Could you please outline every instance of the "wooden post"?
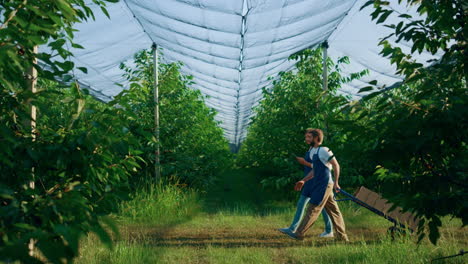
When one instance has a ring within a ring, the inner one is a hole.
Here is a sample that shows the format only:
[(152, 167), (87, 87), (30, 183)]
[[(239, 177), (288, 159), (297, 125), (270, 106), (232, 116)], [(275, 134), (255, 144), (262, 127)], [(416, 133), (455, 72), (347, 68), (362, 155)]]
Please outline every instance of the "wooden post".
[(153, 51), (154, 73), (154, 103), (155, 101), (154, 116), (155, 127), (154, 131), (156, 140), (157, 140), (155, 154), (155, 179), (157, 183), (161, 180), (160, 159), (160, 149), (159, 126), (159, 100), (158, 77), (158, 70), (159, 66), (158, 55), (158, 48), (155, 42), (152, 46)]
[(328, 72), (327, 65), (327, 60), (328, 56), (327, 55), (328, 43), (326, 40), (323, 44), (322, 42), (323, 58), (323, 90), (326, 91), (328, 90), (328, 75), (327, 70)]

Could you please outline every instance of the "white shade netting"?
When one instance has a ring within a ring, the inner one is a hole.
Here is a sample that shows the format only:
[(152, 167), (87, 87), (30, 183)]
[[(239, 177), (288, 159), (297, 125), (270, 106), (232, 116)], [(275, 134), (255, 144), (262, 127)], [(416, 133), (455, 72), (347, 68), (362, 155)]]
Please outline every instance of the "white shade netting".
[[(371, 18), (372, 7), (359, 10), (366, 0), (336, 0), (332, 1), (314, 0), (122, 0), (115, 4), (109, 4), (107, 8), (111, 18), (107, 18), (96, 5), (89, 3), (97, 19), (76, 25), (75, 41), (86, 49), (71, 49), (76, 67), (87, 67), (88, 73), (74, 72), (76, 78), (100, 100), (107, 101), (129, 86), (119, 66), (122, 62), (130, 62), (137, 51), (150, 48), (154, 42), (162, 49), (164, 62), (179, 61), (183, 63), (181, 70), (183, 74), (192, 75), (194, 83), (192, 87), (207, 95), (206, 104), (218, 112), (216, 117), (230, 142), (237, 145), (246, 137), (246, 129), (253, 113), (252, 109), (262, 98), (261, 88), (270, 86), (269, 77), (275, 77), (279, 72), (292, 69), (294, 62), (287, 59), (290, 55), (301, 50), (319, 45), (325, 41), (329, 43), (328, 54), (333, 60), (346, 55), (350, 58), (350, 64), (343, 66), (342, 73), (346, 75), (368, 69), (370, 73), (362, 78), (343, 85), (339, 91), (356, 99), (363, 95), (357, 92), (371, 80), (377, 80), (380, 85), (390, 86), (400, 82), (403, 78), (395, 74), (395, 68), (388, 59), (381, 56), (378, 42), (392, 30), (376, 23)], [(424, 53), (413, 55), (417, 60), (427, 66), (428, 60), (440, 57)], [(390, 15), (387, 24), (395, 24), (402, 20), (397, 15)], [(408, 12), (406, 6), (399, 6), (396, 0), (391, 5), (396, 10)], [(397, 43), (405, 51), (410, 51), (411, 44)], [(417, 17), (413, 9), (408, 11)]]

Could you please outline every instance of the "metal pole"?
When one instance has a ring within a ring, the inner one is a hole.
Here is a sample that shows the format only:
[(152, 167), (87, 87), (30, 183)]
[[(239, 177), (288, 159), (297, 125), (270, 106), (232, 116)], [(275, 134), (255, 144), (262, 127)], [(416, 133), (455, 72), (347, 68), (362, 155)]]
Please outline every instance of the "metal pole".
[[(323, 59), (323, 89), (324, 93), (326, 93), (328, 89), (328, 70), (327, 63), (328, 55), (327, 57), (328, 42), (326, 41), (322, 43)], [(328, 118), (327, 113), (328, 112), (324, 111), (325, 118), (324, 123), (325, 127), (325, 131), (327, 132), (329, 131), (328, 122)]]
[(328, 90), (328, 85), (327, 60), (328, 56), (327, 55), (328, 43), (326, 40), (323, 44), (322, 42), (323, 58), (323, 90), (326, 91)]
[[(36, 123), (37, 111), (36, 106), (31, 103), (29, 103), (31, 118), (30, 122), (31, 132), (32, 141), (34, 142), (36, 139)], [(36, 93), (37, 75), (37, 71), (35, 67), (31, 67), (28, 73), (28, 84), (29, 88), (32, 93), (32, 94)], [(30, 181), (30, 186), (33, 190), (35, 188), (34, 175), (34, 166), (32, 169), (33, 174), (33, 178), (31, 182)], [(34, 55), (38, 53), (38, 46), (34, 46), (33, 51)], [(37, 58), (34, 58), (33, 62), (36, 66), (37, 62)]]
[[(35, 141), (36, 135), (35, 131), (36, 127), (36, 112), (37, 114), (36, 107), (31, 103), (32, 99), (31, 97), (26, 103), (27, 105), (27, 111), (29, 112), (30, 118), (28, 119), (24, 119), (23, 122), (23, 126), (26, 128), (30, 129), (32, 140), (33, 141)], [(32, 94), (36, 93), (37, 73), (37, 69), (32, 66), (31, 66), (26, 73), (26, 86), (27, 88), (31, 93)], [(38, 50), (38, 46), (34, 46), (33, 50), (33, 54), (37, 54)], [(33, 60), (33, 64), (37, 64), (37, 60), (35, 57)]]
[[(27, 103), (28, 108), (27, 108), (30, 113), (30, 119), (24, 121), (25, 127), (26, 128), (30, 129), (32, 141), (34, 142), (36, 138), (36, 117), (37, 113), (36, 108), (37, 107), (32, 104), (30, 99)], [(26, 83), (28, 89), (30, 90), (32, 94), (36, 93), (37, 71), (35, 67), (31, 66), (28, 70), (26, 77), (27, 78)], [(29, 183), (29, 187), (34, 190), (35, 186), (35, 167), (31, 167), (31, 179)], [(34, 256), (35, 244), (35, 239), (30, 239), (28, 246), (30, 256)], [(34, 46), (33, 51), (34, 57), (38, 52), (38, 46)], [(33, 64), (37, 64), (37, 60), (35, 57), (33, 60)]]
[(159, 131), (159, 106), (158, 71), (159, 66), (158, 55), (158, 48), (155, 42), (152, 46), (153, 51), (154, 73), (154, 103), (155, 101), (154, 116), (155, 127), (154, 131), (156, 140), (155, 161), (155, 179), (157, 183), (161, 180), (160, 169), (160, 146)]

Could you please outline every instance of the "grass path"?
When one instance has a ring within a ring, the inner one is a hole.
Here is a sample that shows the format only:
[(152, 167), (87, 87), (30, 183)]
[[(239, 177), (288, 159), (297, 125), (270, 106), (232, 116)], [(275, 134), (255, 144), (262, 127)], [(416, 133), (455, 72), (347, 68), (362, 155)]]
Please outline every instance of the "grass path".
[[(346, 244), (335, 242), (331, 239), (317, 238), (324, 228), (321, 219), (309, 232), (305, 240), (300, 242), (292, 240), (278, 232), (276, 228), (288, 226), (294, 213), (294, 202), (281, 201), (274, 192), (263, 191), (258, 184), (257, 175), (250, 171), (233, 171), (227, 173), (207, 192), (199, 194), (179, 192), (175, 193), (163, 193), (159, 195), (157, 207), (151, 197), (137, 199), (125, 207), (129, 210), (138, 208), (133, 214), (124, 212), (124, 216), (119, 218), (121, 235), (112, 251), (104, 247), (92, 236), (85, 239), (78, 263), (428, 263), (431, 259), (441, 256), (455, 254), (461, 249), (468, 249), (468, 233), (466, 228), (460, 229), (458, 220), (446, 220), (447, 227), (443, 231), (442, 237), (437, 247), (424, 242), (420, 245), (415, 244), (412, 237), (402, 238), (392, 241), (387, 234), (387, 228), (392, 225), (386, 220), (348, 202), (340, 203), (344, 215), (351, 243)], [(445, 261), (439, 261), (433, 263), (468, 263), (467, 256)], [(172, 200), (160, 200), (171, 196)]]

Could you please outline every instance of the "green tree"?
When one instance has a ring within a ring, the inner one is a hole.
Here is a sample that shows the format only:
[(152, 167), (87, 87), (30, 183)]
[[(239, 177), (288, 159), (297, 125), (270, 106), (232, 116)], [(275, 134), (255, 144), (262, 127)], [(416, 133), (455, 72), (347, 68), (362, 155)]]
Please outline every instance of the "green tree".
[[(65, 46), (82, 47), (73, 42), (73, 24), (94, 17), (91, 10), (82, 0), (60, 1), (41, 0), (35, 1), (14, 1), (0, 1), (1, 22), (0, 27), (0, 145), (0, 169), (2, 173), (0, 177), (0, 260), (8, 262), (18, 260), (28, 263), (36, 263), (46, 261), (57, 263), (70, 260), (77, 255), (79, 238), (90, 231), (96, 232), (103, 241), (110, 245), (110, 238), (103, 225), (114, 227), (106, 219), (98, 217), (115, 209), (115, 202), (125, 197), (117, 190), (126, 184), (130, 172), (138, 166), (130, 148), (120, 150), (115, 138), (129, 136), (119, 130), (121, 121), (108, 112), (88, 119), (82, 117), (86, 97), (75, 81), (71, 86), (68, 94), (63, 97), (55, 96), (44, 89), (33, 94), (29, 87), (29, 72), (32, 67), (37, 68), (39, 79), (53, 81), (58, 77), (66, 81), (71, 80), (67, 74), (74, 66), (69, 59), (71, 55)], [(36, 105), (40, 114), (65, 114), (62, 119), (48, 118), (59, 123), (52, 125), (46, 122), (39, 123), (32, 135), (31, 128), (22, 121), (30, 120), (29, 103)], [(67, 103), (62, 112), (53, 112), (49, 106), (63, 99)], [(47, 53), (35, 53), (35, 46), (47, 45), (57, 57)], [(33, 239), (36, 249), (36, 255), (28, 256), (28, 242)], [(105, 4), (113, 1), (97, 1), (93, 3), (106, 13)], [(113, 133), (114, 137), (104, 137), (104, 128)], [(117, 127), (105, 122), (113, 118)], [(39, 67), (35, 60), (40, 60), (44, 67)], [(35, 182), (36, 188), (31, 188), (29, 182)]]
[[(363, 115), (370, 114), (370, 125), (376, 127), (375, 142), (376, 146), (373, 150), (380, 165), (376, 175), (381, 184), (383, 195), (401, 205), (404, 209), (412, 211), (423, 219), (420, 223), (420, 240), (424, 237), (423, 228), (426, 223), (430, 230), (429, 237), (434, 244), (439, 237), (440, 217), (450, 215), (461, 218), (465, 226), (468, 222), (468, 210), (466, 202), (468, 161), (467, 142), (468, 115), (467, 64), (468, 59), (466, 27), (467, 22), (467, 4), (463, 1), (410, 1), (399, 1), (417, 9), (420, 17), (416, 18), (407, 13), (397, 13), (390, 5), (389, 1), (368, 1), (365, 6), (372, 5), (374, 9), (372, 18), (395, 31), (381, 41), (382, 55), (389, 58), (397, 68), (397, 72), (405, 76), (403, 86), (398, 88), (399, 92), (387, 94), (379, 92), (372, 95), (366, 100), (375, 100), (375, 108), (362, 111)], [(443, 57), (428, 68), (413, 59), (412, 54), (423, 51), (432, 53), (443, 52)], [(398, 43), (402, 40), (412, 42), (411, 53), (406, 53), (396, 45), (389, 43), (389, 37)], [(397, 16), (403, 19), (397, 24), (385, 24), (389, 16)]]
[[(58, 78), (65, 83), (73, 79), (68, 73), (74, 66), (65, 45), (81, 47), (73, 42), (73, 23), (93, 17), (91, 11), (81, 0), (73, 1), (36, 1), (32, 3), (25, 1), (1, 1), (4, 20), (0, 29), (0, 146), (0, 240), (0, 261), (8, 262), (17, 260), (27, 263), (61, 263), (71, 261), (77, 256), (80, 238), (90, 232), (95, 232), (106, 245), (112, 246), (110, 234), (106, 230), (117, 233), (117, 229), (107, 215), (117, 210), (119, 202), (128, 198), (139, 187), (136, 183), (146, 183), (147, 176), (153, 173), (154, 148), (155, 140), (153, 135), (152, 66), (150, 62), (151, 54), (145, 51), (136, 56), (136, 69), (125, 68), (132, 85), (108, 104), (95, 100), (73, 80), (70, 85), (59, 84), (54, 80)], [(200, 92), (189, 89), (190, 78), (179, 74), (179, 64), (161, 64), (162, 77), (160, 84), (162, 121), (161, 140), (163, 152), (162, 166), (165, 178), (200, 186), (209, 183), (220, 170), (229, 166), (230, 155), (222, 131), (214, 120), (215, 112), (205, 106)], [(36, 67), (39, 75), (38, 93), (31, 93), (24, 77), (30, 67)], [(37, 127), (33, 133), (20, 121), (29, 119), (28, 103), (34, 104), (38, 111)], [(32, 48), (38, 45), (48, 45), (59, 57), (43, 53), (35, 54)], [(28, 256), (28, 243), (32, 238), (35, 243), (36, 255)], [(106, 13), (103, 1), (94, 1)], [(36, 58), (40, 59), (41, 67), (33, 63)], [(35, 182), (35, 189), (28, 186), (31, 181)]]
[[(183, 76), (179, 71), (181, 64), (177, 63), (165, 64), (161, 62), (159, 66), (160, 126), (160, 137), (162, 174), (164, 178), (175, 182), (180, 181), (195, 187), (202, 187), (212, 182), (223, 170), (231, 167), (231, 157), (228, 147), (228, 142), (223, 136), (223, 132), (214, 119), (216, 112), (205, 105), (203, 97), (199, 91), (193, 90), (189, 86), (192, 82), (190, 76)], [(153, 136), (154, 125), (153, 76), (153, 70), (152, 51), (145, 50), (135, 54), (134, 67), (124, 65), (120, 67), (126, 71), (126, 76), (130, 82), (130, 89), (122, 92), (112, 103), (136, 114), (129, 122), (131, 131), (139, 135), (141, 142), (144, 147), (144, 157), (148, 163), (145, 170), (147, 175), (152, 174), (154, 163), (154, 148), (155, 140)]]
[[(282, 73), (272, 92), (265, 91), (265, 98), (260, 105), (240, 155), (242, 164), (264, 168), (274, 168), (282, 176), (269, 172), (274, 177), (264, 180), (282, 187), (294, 180), (290, 176), (294, 168), (294, 160), (287, 160), (287, 153), (301, 153), (304, 148), (301, 144), (303, 129), (308, 126), (326, 128), (325, 144), (333, 149), (343, 168), (343, 179), (353, 179), (349, 184), (365, 184), (405, 210), (410, 211), (421, 219), (418, 231), (420, 240), (428, 233), (430, 241), (435, 244), (439, 237), (439, 228), (442, 224), (441, 217), (450, 215), (461, 219), (465, 227), (467, 222), (466, 185), (467, 157), (468, 91), (466, 86), (467, 76), (466, 22), (467, 18), (467, 4), (461, 1), (405, 1), (416, 9), (421, 18), (415, 18), (408, 14), (395, 12), (388, 1), (369, 1), (366, 5), (374, 5), (372, 16), (378, 23), (385, 23), (388, 17), (396, 15), (403, 19), (397, 25), (385, 24), (395, 31), (381, 41), (382, 55), (389, 58), (397, 68), (397, 72), (405, 77), (404, 82), (394, 90), (383, 89), (355, 102), (347, 103), (333, 95), (333, 90), (339, 88), (339, 81), (329, 94), (320, 95), (318, 53), (314, 70), (304, 74), (301, 62), (297, 64), (298, 73)], [(443, 53), (440, 60), (434, 61), (428, 68), (413, 59), (413, 52)], [(399, 42), (403, 40), (412, 43), (411, 54), (406, 54), (397, 45), (392, 45), (389, 39)], [(316, 80), (303, 86), (299, 85), (305, 76)], [(364, 87), (360, 91), (368, 91), (371, 87)], [(342, 186), (348, 188), (348, 182)]]
[[(291, 154), (301, 157), (308, 148), (304, 143), (304, 130), (309, 127), (322, 128), (325, 132), (325, 144), (331, 148), (338, 157), (343, 157), (342, 153), (350, 150), (344, 146), (348, 141), (347, 136), (348, 132), (341, 128), (339, 122), (346, 122), (348, 117), (342, 114), (341, 110), (348, 102), (348, 98), (336, 92), (341, 84), (363, 76), (367, 71), (353, 74), (347, 78), (340, 77), (340, 64), (349, 62), (346, 57), (341, 58), (336, 65), (329, 59), (327, 63), (329, 70), (329, 83), (327, 92), (322, 90), (322, 65), (321, 48), (313, 50), (305, 50), (291, 56), (290, 59), (297, 60), (297, 71), (284, 72), (279, 74), (279, 79), (273, 82), (273, 86), (271, 90), (264, 89), (264, 98), (255, 110), (256, 114), (248, 131), (247, 137), (241, 148), (238, 159), (241, 166), (260, 168), (269, 176), (262, 181), (265, 186), (273, 186), (279, 190), (291, 190), (292, 183), (301, 178), (303, 172)], [(350, 184), (358, 182), (363, 179), (359, 175), (358, 170), (352, 170), (357, 167), (343, 165), (344, 172), (347, 176), (342, 179)], [(339, 161), (347, 164), (345, 159)]]

